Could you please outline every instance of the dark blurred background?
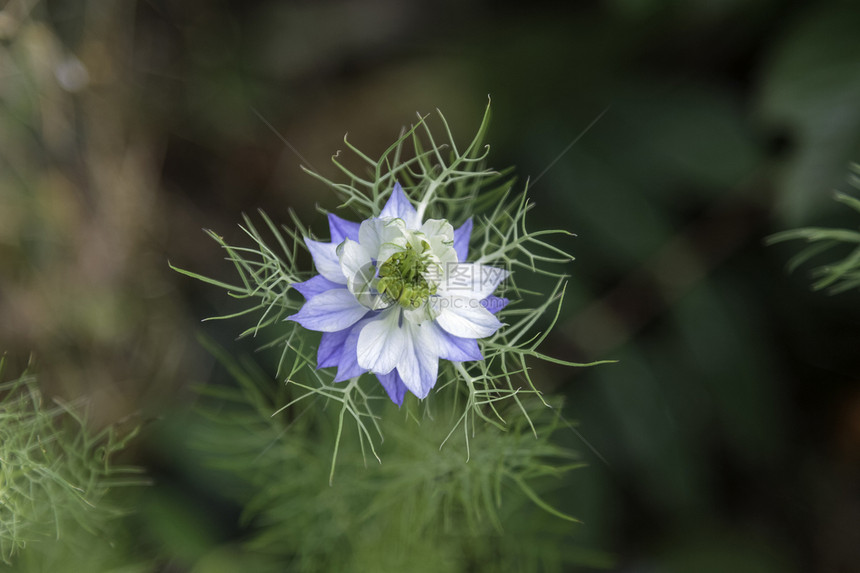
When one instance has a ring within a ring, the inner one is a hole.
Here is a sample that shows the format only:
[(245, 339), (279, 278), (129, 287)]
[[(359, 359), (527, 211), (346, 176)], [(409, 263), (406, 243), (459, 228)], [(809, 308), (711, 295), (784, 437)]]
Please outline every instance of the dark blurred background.
[[(860, 572), (860, 297), (854, 292), (831, 297), (809, 291), (808, 268), (789, 276), (783, 265), (801, 245), (763, 246), (764, 236), (800, 224), (856, 226), (856, 216), (831, 200), (832, 189), (846, 190), (849, 164), (860, 159), (860, 7), (852, 1), (610, 0), (573, 3), (385, 0), (216, 2), (212, 0), (119, 2), (9, 0), (0, 13), (0, 346), (21, 368), (33, 355), (45, 386), (58, 395), (90, 397), (101, 424), (133, 415), (146, 419), (193, 398), (188, 386), (209, 380), (214, 362), (193, 338), (199, 329), (229, 344), (242, 325), (198, 322), (228, 306), (223, 293), (169, 271), (167, 261), (211, 277), (232, 277), (221, 250), (200, 231), (207, 227), (241, 244), (240, 215), (263, 209), (276, 221), (287, 222), (290, 208), (315, 229), (325, 229), (314, 204), (333, 209), (336, 198), (298, 168), (302, 160), (281, 141), (285, 138), (315, 170), (334, 177), (329, 159), (345, 136), (370, 155), (378, 155), (416, 115), (440, 108), (463, 141), (474, 132), (489, 93), (494, 117), (489, 137), (492, 167), (516, 166), (521, 182), (530, 176), (534, 227), (568, 228), (579, 236), (566, 245), (577, 255), (559, 327), (547, 341), (547, 353), (578, 362), (618, 358), (617, 364), (573, 371), (535, 365), (545, 390), (568, 395), (566, 411), (593, 448), (568, 435), (592, 465), (565, 485), (564, 509), (586, 521), (571, 534), (577, 543), (614, 553), (618, 572)], [(182, 474), (151, 444), (138, 460), (157, 474)]]

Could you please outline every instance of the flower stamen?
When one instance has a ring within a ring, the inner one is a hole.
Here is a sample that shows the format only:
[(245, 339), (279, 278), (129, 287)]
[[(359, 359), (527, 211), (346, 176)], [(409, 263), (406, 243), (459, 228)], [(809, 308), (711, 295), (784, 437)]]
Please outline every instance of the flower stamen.
[(387, 259), (379, 268), (379, 281), (377, 285), (378, 292), (391, 302), (395, 302), (408, 309), (417, 309), (428, 300), (430, 296), (436, 293), (436, 286), (429, 284), (424, 275), (428, 268), (428, 262), (426, 254), (430, 247), (425, 243), (420, 254), (413, 248), (411, 244), (407, 244), (404, 250), (396, 253)]

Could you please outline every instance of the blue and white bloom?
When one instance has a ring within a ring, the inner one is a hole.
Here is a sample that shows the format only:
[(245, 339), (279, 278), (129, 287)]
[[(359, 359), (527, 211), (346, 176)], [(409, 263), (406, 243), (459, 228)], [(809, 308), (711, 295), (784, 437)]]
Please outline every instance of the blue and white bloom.
[(375, 374), (392, 400), (400, 406), (407, 389), (419, 398), (424, 398), (437, 382), (439, 358), (457, 362), (484, 359), (476, 341), (494, 334), (502, 325), (495, 315), (509, 301), (492, 294), (509, 273), (505, 270), (466, 262), (472, 225), (471, 218), (456, 230), (444, 219), (423, 220), (398, 183), (379, 216), (357, 223), (328, 214), (332, 242), (326, 243), (304, 238), (319, 274), (308, 281), (292, 284), (307, 299), (300, 311), (288, 318), (308, 329), (323, 332), (317, 356), (318, 368), (337, 367), (336, 382), (348, 380), (369, 371)]

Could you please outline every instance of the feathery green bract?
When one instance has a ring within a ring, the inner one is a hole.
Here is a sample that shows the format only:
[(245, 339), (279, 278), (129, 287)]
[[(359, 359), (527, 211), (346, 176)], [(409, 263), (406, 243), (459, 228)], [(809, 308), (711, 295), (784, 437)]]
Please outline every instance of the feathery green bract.
[[(124, 513), (123, 509), (108, 498), (109, 491), (115, 487), (142, 483), (135, 468), (115, 466), (112, 459), (137, 432), (132, 431), (120, 436), (112, 427), (95, 434), (86, 427), (86, 418), (67, 405), (49, 407), (43, 403), (34, 375), (25, 373), (16, 379), (0, 384), (0, 559), (7, 564), (15, 562), (20, 570), (44, 570), (34, 563), (48, 564), (52, 554), (92, 553), (92, 545), (105, 545), (104, 535), (113, 520)], [(0, 358), (0, 378), (3, 372), (4, 360)], [(87, 543), (83, 548), (74, 546), (78, 542)]]
[[(451, 435), (460, 428), (465, 439), (465, 458), (475, 455), (469, 444), (478, 418), (503, 430), (512, 415), (522, 416), (535, 434), (525, 396), (542, 398), (529, 373), (528, 358), (539, 359), (570, 366), (588, 366), (545, 356), (538, 349), (558, 315), (564, 292), (565, 276), (558, 266), (573, 260), (571, 255), (550, 243), (554, 235), (571, 235), (565, 230), (532, 231), (526, 225), (526, 215), (532, 206), (525, 194), (512, 191), (515, 181), (506, 174), (485, 168), (488, 146), (481, 145), (489, 124), (489, 105), (476, 134), (466, 147), (459, 148), (442, 113), (438, 114), (443, 136), (435, 136), (424, 116), (376, 159), (371, 159), (344, 139), (346, 147), (366, 165), (363, 173), (348, 170), (335, 154), (333, 161), (349, 182), (340, 184), (306, 169), (309, 174), (327, 185), (344, 200), (339, 215), (356, 222), (379, 214), (396, 181), (400, 183), (419, 213), (419, 219), (444, 218), (456, 226), (473, 216), (469, 261), (513, 271), (502, 294), (512, 302), (497, 315), (507, 324), (490, 337), (479, 341), (485, 360), (457, 364), (443, 363), (435, 390), (426, 400), (431, 403), (442, 389), (453, 386), (461, 411), (440, 441), (447, 444)], [(289, 286), (312, 276), (310, 269), (298, 269), (298, 250), (306, 248), (302, 238), (313, 237), (294, 215), (295, 230), (277, 227), (265, 214), (260, 213), (271, 240), (267, 239), (247, 216), (242, 227), (254, 244), (250, 247), (229, 246), (215, 233), (209, 233), (224, 249), (238, 272), (240, 284), (227, 284), (181, 269), (177, 271), (227, 290), (231, 296), (248, 300), (248, 308), (225, 319), (249, 314), (260, 318), (242, 336), (256, 336), (262, 328), (278, 324), (280, 334), (264, 345), (281, 349), (278, 377), (283, 375), (296, 391), (279, 411), (302, 407), (314, 397), (338, 404), (338, 422), (329, 480), (333, 475), (346, 420), (356, 424), (361, 450), (376, 457), (383, 432), (371, 402), (384, 396), (377, 380), (369, 374), (335, 385), (333, 369), (316, 370), (316, 337), (294, 322), (282, 323), (284, 318), (300, 309), (304, 299)], [(531, 293), (518, 286), (518, 273), (539, 273), (556, 279), (551, 293)], [(411, 396), (405, 406), (412, 411), (415, 403)], [(516, 405), (515, 409), (506, 408), (507, 401)]]
[[(804, 248), (789, 260), (788, 267), (792, 272), (808, 261), (822, 254), (838, 248), (850, 248), (850, 252), (841, 259), (831, 263), (818, 266), (812, 270), (812, 275), (815, 279), (812, 286), (814, 290), (827, 289), (829, 293), (834, 294), (860, 287), (860, 231), (836, 228), (807, 227), (775, 233), (766, 239), (767, 245), (792, 240), (803, 240), (811, 244)], [(834, 199), (860, 213), (860, 199), (836, 191)], [(860, 165), (854, 163), (849, 181), (855, 188), (860, 189)]]
[[(237, 387), (205, 387), (197, 413), (202, 417), (188, 436), (197, 462), (232, 477), (231, 496), (246, 508), (242, 519), (247, 529), (246, 548), (256, 555), (269, 555), (273, 571), (405, 571), (561, 571), (572, 562), (608, 566), (607, 556), (577, 547), (570, 539), (572, 519), (548, 505), (566, 472), (582, 466), (575, 453), (553, 442), (554, 432), (560, 427), (559, 408), (547, 408), (534, 396), (523, 396), (519, 405), (527, 411), (539, 437), (535, 438), (525, 416), (514, 416), (506, 432), (486, 425), (471, 440), (471, 460), (465, 464), (466, 446), (461, 440), (439, 448), (450, 423), (460, 415), (456, 389), (449, 387), (436, 394), (427, 407), (432, 415), (422, 419), (384, 399), (377, 403), (378, 423), (387, 438), (378, 448), (385, 462), (366, 465), (353, 437), (344, 435), (337, 481), (328, 485), (329, 468), (324, 451), (337, 431), (337, 413), (324, 410), (321, 398), (313, 398), (301, 409), (292, 409), (283, 415), (270, 416), (274, 405), (289, 399), (298, 389), (290, 385), (273, 386), (268, 375), (249, 359), (238, 361), (205, 339), (204, 343), (237, 382)], [(503, 414), (518, 406), (510, 401), (498, 407)]]

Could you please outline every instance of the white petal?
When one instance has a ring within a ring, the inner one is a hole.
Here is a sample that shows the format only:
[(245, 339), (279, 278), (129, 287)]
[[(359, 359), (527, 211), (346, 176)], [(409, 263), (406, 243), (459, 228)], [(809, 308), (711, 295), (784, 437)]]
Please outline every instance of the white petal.
[(453, 243), (454, 239), (454, 229), (448, 221), (443, 219), (430, 219), (422, 224), (420, 231), (429, 239), (437, 237), (443, 240)]
[(433, 302), (438, 312), (436, 323), (451, 334), (465, 338), (486, 338), (494, 333), (503, 325), (496, 317), (482, 306), (479, 300), (465, 297), (448, 296), (436, 298)]
[(347, 287), (361, 304), (369, 308), (374, 308), (374, 296), (371, 285), (377, 271), (372, 263), (370, 255), (362, 245), (350, 239), (346, 239), (337, 249), (342, 271), (347, 279)]
[(475, 263), (448, 264), (445, 269), (446, 272), (443, 279), (439, 285), (439, 295), (446, 296), (465, 297), (482, 300), (494, 292), (502, 281), (510, 275), (507, 270)]
[(379, 254), (387, 244), (389, 249), (402, 250), (406, 244), (406, 231), (405, 224), (401, 219), (379, 218), (365, 220), (361, 225), (359, 232), (359, 242), (371, 257), (383, 262), (389, 257)]
[[(458, 259), (457, 251), (454, 247), (454, 229), (446, 220), (432, 219), (425, 222), (422, 226), (421, 231), (424, 235), (430, 247), (430, 252), (436, 267), (434, 274), (442, 273), (443, 277), (446, 269), (456, 266)], [(434, 284), (438, 284), (437, 280)]]
[(436, 316), (430, 304), (424, 303), (416, 309), (404, 309), (403, 312), (404, 319), (414, 324), (421, 324), (426, 321), (433, 320)]
[(382, 312), (376, 319), (368, 323), (361, 331), (358, 338), (357, 349), (358, 364), (363, 368), (367, 369), (379, 374), (387, 374), (395, 367), (400, 359), (404, 346), (406, 334), (400, 327), (400, 309), (398, 305)]
[(363, 266), (371, 264), (371, 256), (364, 247), (357, 242), (347, 238), (338, 246), (336, 250), (344, 275), (349, 279), (350, 275), (356, 274)]
[(346, 278), (342, 271), (336, 252), (337, 245), (333, 243), (324, 243), (305, 238), (305, 242), (312, 256), (315, 265), (320, 275), (338, 284), (345, 285), (347, 282)]
[(404, 349), (397, 365), (397, 371), (406, 387), (419, 398), (423, 400), (435, 384), (438, 376), (438, 368), (439, 354), (435, 339), (426, 327), (404, 322), (404, 329), (406, 333)]

